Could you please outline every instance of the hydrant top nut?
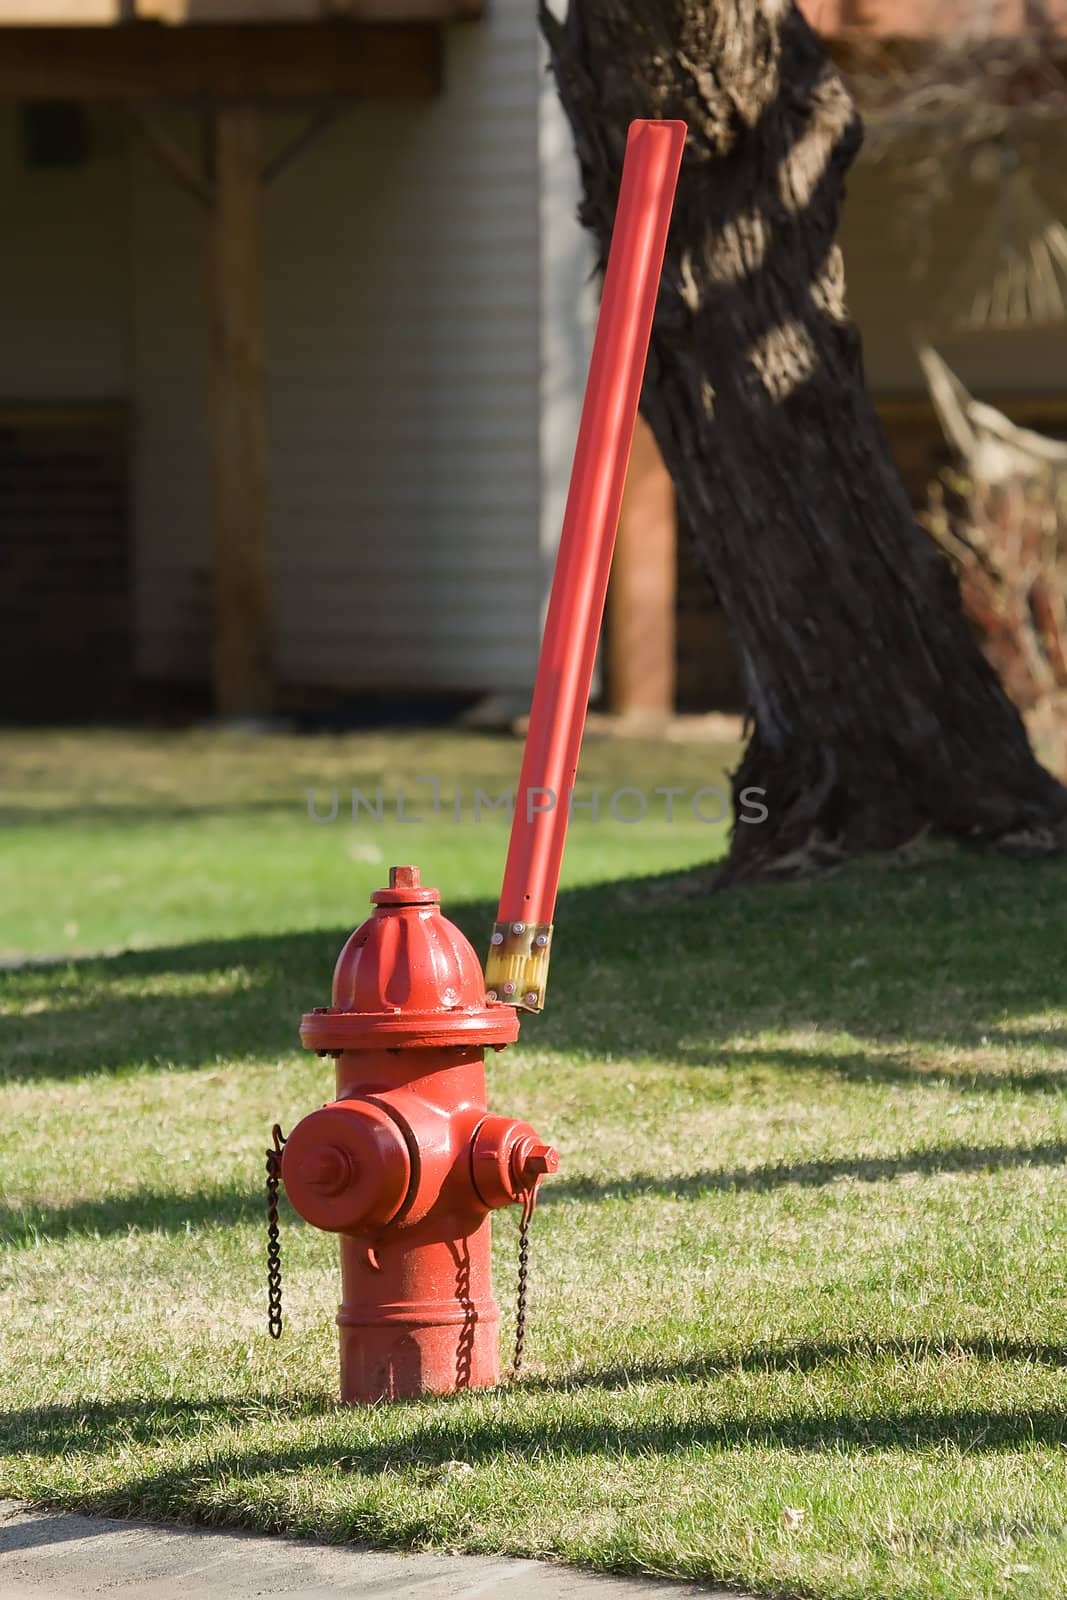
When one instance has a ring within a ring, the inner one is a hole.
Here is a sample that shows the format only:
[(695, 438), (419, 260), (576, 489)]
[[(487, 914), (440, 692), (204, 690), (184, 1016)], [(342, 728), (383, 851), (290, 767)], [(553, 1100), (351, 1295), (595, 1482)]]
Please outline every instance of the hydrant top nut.
[(389, 887), (373, 891), (370, 899), (377, 905), (390, 906), (413, 905), (436, 905), (440, 903), (440, 893), (436, 888), (421, 886), (419, 866), (394, 866), (389, 869)]

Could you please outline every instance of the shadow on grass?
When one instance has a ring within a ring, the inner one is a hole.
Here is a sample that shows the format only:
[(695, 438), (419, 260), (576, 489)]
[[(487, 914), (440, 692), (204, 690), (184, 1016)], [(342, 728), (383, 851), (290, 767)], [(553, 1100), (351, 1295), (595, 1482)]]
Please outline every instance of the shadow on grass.
[[(1013, 1029), (1010, 1033), (997, 1032), (995, 1042), (1009, 1048), (1031, 1047), (1049, 1052), (1055, 1061), (1062, 1052), (1066, 1064), (1026, 1070), (978, 1070), (961, 1062), (951, 1073), (929, 1063), (929, 1049), (886, 1053), (877, 1049), (830, 1051), (799, 1044), (791, 1048), (759, 1045), (756, 1049), (741, 1054), (735, 1049), (682, 1043), (677, 1050), (677, 1059), (689, 1066), (732, 1069), (744, 1064), (769, 1066), (793, 1072), (823, 1072), (847, 1082), (903, 1085), (946, 1084), (971, 1091), (1002, 1093), (1060, 1094), (1067, 1090), (1067, 1035), (1058, 1032), (1028, 1033)], [(979, 1045), (981, 1040), (973, 1036), (966, 1041), (952, 1038), (944, 1043)]]
[[(524, 1377), (520, 1382), (479, 1396), (490, 1414), (464, 1412), (451, 1429), (446, 1424), (465, 1397), (449, 1396), (395, 1403), (389, 1410), (405, 1420), (401, 1459), (445, 1461), (466, 1456), (466, 1441), (506, 1451), (514, 1433), (515, 1449), (555, 1442), (566, 1448), (557, 1412), (550, 1418), (551, 1440), (538, 1432), (535, 1421), (515, 1416), (516, 1397), (630, 1389), (636, 1384), (663, 1385), (665, 1401), (672, 1385), (698, 1383), (739, 1372), (812, 1374), (823, 1367), (970, 1361), (1067, 1369), (1067, 1346), (992, 1336), (943, 1335), (803, 1341), (704, 1352), (681, 1361), (584, 1369), (556, 1378)], [(158, 1446), (206, 1433), (213, 1422), (231, 1429), (263, 1423), (291, 1425), (304, 1420), (332, 1416), (351, 1419), (354, 1434), (381, 1412), (342, 1407), (331, 1394), (306, 1392), (285, 1395), (219, 1394), (198, 1398), (147, 1396), (108, 1401), (89, 1400), (0, 1413), (0, 1443), (7, 1452), (44, 1455), (112, 1449), (124, 1443)], [(886, 1433), (900, 1449), (985, 1436), (1025, 1438), (1023, 1413), (975, 1410), (925, 1413), (916, 1433), (913, 1412), (888, 1411), (875, 1415), (748, 1417), (713, 1424), (713, 1436), (723, 1435), (726, 1443), (746, 1441), (752, 1426), (770, 1436), (783, 1427), (808, 1427), (818, 1448), (827, 1439), (862, 1439)], [(575, 1419), (576, 1436), (597, 1450), (603, 1429), (601, 1422)], [(1058, 1432), (1050, 1421), (1044, 1435), (1057, 1439), (1067, 1435), (1067, 1412), (1060, 1411)], [(397, 1465), (397, 1447), (384, 1445), (381, 1454), (383, 1465)], [(507, 1395), (507, 1415), (494, 1417), (491, 1408)], [(332, 1460), (349, 1452), (347, 1441), (329, 1449)], [(623, 1439), (609, 1428), (608, 1439)]]
[(1060, 1166), (1067, 1162), (1067, 1144), (1051, 1142), (1030, 1146), (956, 1146), (915, 1150), (893, 1157), (846, 1157), (800, 1163), (768, 1165), (749, 1169), (707, 1170), (685, 1175), (640, 1173), (601, 1181), (589, 1179), (554, 1179), (542, 1188), (540, 1203), (546, 1205), (574, 1200), (589, 1201), (645, 1195), (691, 1197), (710, 1192), (767, 1191), (791, 1185), (816, 1187), (851, 1178), (870, 1183), (884, 1182), (907, 1174), (986, 1172), (1014, 1168)]
[(121, 1196), (54, 1206), (36, 1203), (20, 1207), (0, 1201), (0, 1242), (20, 1247), (30, 1247), (75, 1236), (96, 1237), (127, 1236), (131, 1230), (171, 1235), (212, 1226), (230, 1227), (252, 1222), (261, 1224), (265, 1217), (264, 1188), (257, 1188), (251, 1173), (248, 1185), (187, 1194), (139, 1189)]
[(69, 1451), (111, 1449), (124, 1442), (158, 1446), (200, 1434), (213, 1422), (233, 1428), (264, 1421), (287, 1422), (337, 1412), (338, 1403), (326, 1394), (288, 1394), (282, 1398), (241, 1395), (217, 1395), (200, 1398), (146, 1396), (114, 1401), (91, 1401), (0, 1413), (0, 1440), (8, 1451), (49, 1456)]
[[(808, 1374), (822, 1367), (967, 1360), (1066, 1367), (1064, 1346), (989, 1337), (946, 1336), (801, 1342), (704, 1353), (679, 1363), (595, 1369), (556, 1379), (527, 1379), (505, 1392), (398, 1403), (389, 1410), (397, 1431), (383, 1440), (382, 1412), (343, 1408), (321, 1392), (268, 1396), (217, 1394), (201, 1398), (151, 1397), (39, 1407), (0, 1414), (0, 1446), (9, 1457), (109, 1457), (132, 1446), (162, 1452), (159, 1465), (103, 1487), (62, 1494), (64, 1506), (105, 1514), (247, 1524), (250, 1501), (243, 1485), (328, 1474), (328, 1481), (414, 1479), (457, 1461), (528, 1469), (532, 1463), (557, 1461), (594, 1471), (602, 1460), (646, 1462), (650, 1456), (679, 1459), (691, 1453), (765, 1450), (860, 1457), (889, 1453), (918, 1455), (952, 1451), (977, 1456), (1067, 1445), (1067, 1415), (1061, 1407), (848, 1408), (828, 1413), (814, 1405), (757, 1406), (734, 1415), (703, 1416), (688, 1397), (681, 1416), (672, 1415), (672, 1396), (682, 1387), (740, 1371)], [(660, 1387), (636, 1402), (649, 1405), (645, 1416), (582, 1415), (581, 1393), (631, 1388), (642, 1383)], [(314, 1531), (336, 1539), (376, 1537), (365, 1506), (355, 1502), (350, 1513), (331, 1502)], [(433, 1508), (409, 1512), (400, 1528), (394, 1506), (389, 1514), (389, 1544), (432, 1540), (439, 1533)], [(538, 1417), (540, 1396), (570, 1396), (574, 1410)], [(268, 1442), (236, 1443), (242, 1429), (267, 1429)], [(304, 1423), (313, 1424), (313, 1442), (292, 1438)], [(214, 1487), (209, 1507), (202, 1498), (208, 1481)], [(520, 1478), (514, 1487), (520, 1497), (530, 1490)], [(315, 1526), (310, 1509), (303, 1531)], [(262, 1514), (272, 1516), (268, 1495)]]
[[(1033, 1027), (1032, 1016), (1064, 1007), (1061, 962), (1056, 951), (1067, 873), (1063, 862), (1030, 864), (961, 858), (909, 872), (861, 871), (824, 881), (693, 897), (680, 876), (629, 879), (561, 895), (549, 1012), (523, 1025), (526, 1044), (601, 1059), (659, 1059), (721, 1071), (758, 1063), (859, 1081), (948, 1082), (962, 1090), (1050, 1093), (1067, 1089), (1067, 1029)], [(33, 1080), (142, 1067), (184, 1068), (293, 1051), (301, 1012), (327, 1000), (333, 961), (350, 928), (194, 942), (183, 946), (32, 966), (2, 975), (11, 996), (34, 1009), (0, 1018), (0, 1076)], [(1041, 1056), (1031, 1069), (936, 1060), (937, 1048), (985, 1050), (987, 1046), (1021, 1048)], [(243, 981), (232, 993), (160, 994), (167, 975), (235, 975)], [(470, 902), (447, 908), (480, 949), (494, 914), (491, 904)], [(802, 1030), (820, 1036), (813, 1048), (776, 1044), (773, 1032)], [(837, 1033), (863, 1041), (868, 1048), (830, 1048)], [(739, 1048), (736, 1041), (769, 1033), (768, 1047)], [(156, 980), (153, 993), (129, 993), (139, 978)]]
[[(876, 1184), (911, 1173), (989, 1172), (1016, 1168), (1060, 1166), (1067, 1162), (1067, 1144), (1050, 1142), (1031, 1146), (958, 1146), (917, 1150), (894, 1157), (853, 1157), (803, 1163), (704, 1171), (683, 1175), (640, 1173), (613, 1179), (554, 1179), (541, 1190), (541, 1206), (583, 1203), (647, 1195), (689, 1198), (712, 1192), (770, 1191), (789, 1186), (819, 1187), (847, 1177)], [(25, 1248), (74, 1236), (93, 1237), (125, 1236), (132, 1230), (170, 1235), (210, 1226), (227, 1227), (263, 1221), (265, 1200), (250, 1176), (248, 1187), (179, 1194), (141, 1189), (120, 1196), (55, 1206), (36, 1203), (19, 1207), (0, 1201), (0, 1243)]]
[[(299, 1026), (303, 1012), (328, 1000), (333, 963), (350, 929), (335, 929), (278, 935), (205, 940), (184, 945), (49, 962), (36, 962), (0, 974), (0, 992), (33, 1008), (0, 1016), (0, 1082), (74, 1079), (102, 1072), (185, 1069), (287, 1054), (299, 1049)], [(160, 993), (167, 979), (205, 979), (205, 992)], [(146, 992), (129, 992), (140, 980)], [(109, 986), (122, 984), (121, 992), (109, 992)]]
[(522, 1390), (562, 1392), (587, 1389), (626, 1389), (641, 1383), (697, 1382), (735, 1372), (762, 1373), (788, 1372), (813, 1373), (824, 1367), (897, 1361), (911, 1364), (941, 1360), (974, 1360), (991, 1363), (1009, 1363), (1067, 1369), (1067, 1345), (990, 1336), (961, 1337), (953, 1333), (909, 1338), (860, 1336), (841, 1340), (805, 1340), (698, 1354), (684, 1360), (660, 1363), (640, 1362), (603, 1368), (582, 1369), (561, 1378), (523, 1378)]
[[(616, 1388), (615, 1373), (579, 1375), (560, 1385), (523, 1384), (529, 1406), (500, 1408), (491, 1393), (473, 1410), (465, 1399), (440, 1398), (396, 1404), (399, 1437), (380, 1439), (380, 1413), (344, 1409), (322, 1394), (259, 1400), (221, 1395), (198, 1400), (152, 1399), (39, 1408), (0, 1415), (0, 1438), (6, 1453), (46, 1456), (107, 1453), (131, 1444), (159, 1449), (194, 1438), (203, 1440), (203, 1454), (77, 1498), (82, 1509), (187, 1514), (204, 1486), (204, 1463), (210, 1459), (212, 1482), (326, 1470), (368, 1476), (416, 1471), (458, 1460), (470, 1463), (557, 1459), (620, 1458), (759, 1448), (817, 1453), (920, 1452), (953, 1449), (972, 1454), (1067, 1445), (1067, 1413), (1060, 1407), (993, 1409), (987, 1407), (823, 1410), (755, 1408), (735, 1416), (694, 1416), (689, 1401), (684, 1418), (670, 1415), (670, 1380), (702, 1378), (737, 1369), (810, 1371), (817, 1364), (871, 1354), (875, 1347), (847, 1344), (804, 1346), (703, 1360), (640, 1375), (665, 1384), (662, 1405), (640, 1418), (558, 1413), (541, 1420), (536, 1414), (537, 1389), (561, 1388), (574, 1397), (583, 1389)], [(975, 1355), (1064, 1364), (1065, 1351), (1040, 1346), (921, 1342), (912, 1346), (880, 1347), (880, 1355)], [(290, 1443), (292, 1426), (334, 1415), (344, 1436), (310, 1443)], [(264, 1423), (279, 1430), (268, 1445), (234, 1449), (232, 1430)], [(224, 1449), (213, 1435), (215, 1426), (227, 1429)]]

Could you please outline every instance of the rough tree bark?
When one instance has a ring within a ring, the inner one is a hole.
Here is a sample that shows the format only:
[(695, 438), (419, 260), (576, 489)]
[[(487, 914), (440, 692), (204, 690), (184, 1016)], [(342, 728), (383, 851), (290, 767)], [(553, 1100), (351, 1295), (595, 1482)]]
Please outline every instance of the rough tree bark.
[(821, 866), (853, 853), (899, 847), (930, 828), (972, 841), (1051, 850), (1067, 811), (1067, 793), (1034, 759), (1022, 723), (968, 630), (952, 568), (918, 525), (865, 389), (859, 336), (845, 309), (843, 267), (835, 239), (846, 174), (863, 137), (859, 118), (821, 43), (789, 0), (572, 0), (562, 21), (541, 2), (541, 19), (562, 103), (573, 130), (583, 183), (582, 219), (607, 254), (627, 125), (636, 116), (682, 117), (690, 128), (641, 407), (666, 459), (701, 559), (719, 594), (742, 664), (752, 724), (750, 741), (734, 780), (735, 817), (743, 789), (763, 788), (769, 817), (762, 825), (736, 823), (724, 879)]

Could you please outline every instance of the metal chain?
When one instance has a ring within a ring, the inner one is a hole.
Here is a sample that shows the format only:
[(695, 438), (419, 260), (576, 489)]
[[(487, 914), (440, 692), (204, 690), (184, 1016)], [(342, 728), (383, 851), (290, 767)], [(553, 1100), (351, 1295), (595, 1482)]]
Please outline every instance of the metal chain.
[(512, 1378), (518, 1378), (523, 1365), (526, 1331), (529, 1261), (529, 1232), (537, 1197), (537, 1184), (524, 1194), (519, 1236), (519, 1257), (517, 1291), (515, 1343), (511, 1371)]
[(266, 1173), (268, 1237), (267, 1257), (268, 1273), (268, 1330), (271, 1338), (279, 1339), (282, 1332), (281, 1260), (278, 1214), (278, 1192), (280, 1177), (281, 1152), (287, 1140), (276, 1123), (272, 1129), (273, 1147), (266, 1152)]

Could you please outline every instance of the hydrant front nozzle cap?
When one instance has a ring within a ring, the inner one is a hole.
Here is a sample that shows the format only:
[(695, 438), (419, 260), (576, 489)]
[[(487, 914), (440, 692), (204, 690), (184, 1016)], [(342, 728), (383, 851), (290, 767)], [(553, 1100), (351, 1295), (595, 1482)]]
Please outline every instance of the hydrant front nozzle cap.
[(407, 1196), (411, 1180), (411, 1160), (407, 1144), (397, 1122), (377, 1103), (356, 1097), (331, 1103), (306, 1116), (291, 1132), (282, 1152), (281, 1178), (294, 1209), (310, 1224), (328, 1231), (354, 1233), (378, 1231), (396, 1215)]

